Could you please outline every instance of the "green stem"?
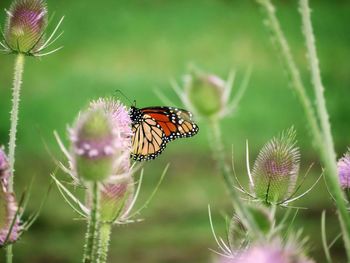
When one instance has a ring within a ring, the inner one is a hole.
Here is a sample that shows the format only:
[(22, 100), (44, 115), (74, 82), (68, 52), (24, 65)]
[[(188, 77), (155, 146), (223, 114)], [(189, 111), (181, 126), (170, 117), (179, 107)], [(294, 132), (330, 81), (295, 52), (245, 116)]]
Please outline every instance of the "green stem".
[(348, 258), (350, 261), (350, 219), (349, 214), (346, 208), (344, 194), (338, 181), (338, 177), (336, 157), (333, 140), (331, 132), (331, 128), (324, 95), (324, 88), (322, 82), (318, 59), (316, 50), (315, 39), (312, 26), (310, 12), (311, 12), (309, 7), (308, 0), (300, 0), (300, 10), (302, 18), (304, 38), (305, 37), (308, 56), (311, 72), (311, 76), (317, 103), (317, 111), (320, 122), (324, 140), (322, 144), (322, 153), (323, 160), (328, 171), (326, 171), (325, 175), (330, 191), (335, 199), (338, 208), (340, 221), (343, 228), (343, 236)]
[(312, 134), (315, 138), (314, 144), (317, 148), (319, 142), (322, 141), (322, 135), (319, 126), (317, 122), (312, 104), (308, 96), (307, 96), (305, 88), (302, 81), (300, 73), (291, 53), (290, 48), (287, 41), (281, 28), (278, 20), (275, 13), (275, 8), (269, 0), (257, 0), (257, 2), (261, 4), (265, 10), (268, 18), (267, 24), (271, 30), (274, 37), (276, 41), (277, 47), (282, 55), (282, 58), (292, 83), (292, 84), (301, 103), (306, 115), (308, 123), (310, 124)]
[[(9, 177), (8, 188), (9, 192), (13, 192), (13, 185), (14, 169), (15, 157), (16, 139), (18, 119), (18, 115), (20, 98), (20, 94), (24, 64), (24, 54), (18, 54), (15, 61), (14, 76), (13, 88), (12, 101), (12, 106), (10, 120), (11, 123), (9, 139), (9, 160), (10, 170), (11, 176)], [(13, 259), (13, 254), (12, 245), (8, 245), (6, 249), (6, 263), (12, 263)]]
[(9, 159), (10, 169), (11, 175), (9, 179), (9, 191), (12, 192), (13, 190), (13, 181), (14, 171), (15, 157), (16, 139), (18, 119), (18, 113), (20, 98), (20, 91), (22, 82), (22, 78), (24, 65), (24, 54), (18, 54), (15, 63), (14, 76), (13, 89), (12, 100), (11, 119), (11, 123), (9, 141)]
[(83, 263), (91, 263), (98, 262), (96, 258), (97, 245), (99, 236), (98, 229), (99, 231), (99, 186), (98, 182), (94, 182), (93, 181), (91, 191), (92, 189), (92, 205), (88, 222), (88, 226), (87, 230), (85, 243), (84, 248)]
[(6, 248), (6, 263), (12, 263), (13, 258), (12, 245), (8, 245)]
[(99, 243), (100, 241), (99, 248), (99, 253), (98, 251), (99, 257), (99, 263), (106, 263), (107, 261), (108, 252), (110, 240), (111, 233), (112, 227), (113, 226), (109, 223), (102, 223), (100, 227), (100, 238)]
[(260, 237), (260, 232), (258, 227), (251, 214), (248, 209), (244, 206), (242, 201), (240, 200), (239, 196), (234, 188), (235, 184), (231, 174), (230, 169), (225, 160), (225, 156), (224, 147), (222, 142), (221, 129), (220, 131), (219, 121), (216, 117), (210, 120), (210, 133), (212, 137), (212, 143), (211, 148), (212, 146), (213, 155), (217, 162), (221, 173), (232, 200), (237, 213), (240, 217), (244, 217), (246, 222), (249, 224), (248, 227), (253, 235)]

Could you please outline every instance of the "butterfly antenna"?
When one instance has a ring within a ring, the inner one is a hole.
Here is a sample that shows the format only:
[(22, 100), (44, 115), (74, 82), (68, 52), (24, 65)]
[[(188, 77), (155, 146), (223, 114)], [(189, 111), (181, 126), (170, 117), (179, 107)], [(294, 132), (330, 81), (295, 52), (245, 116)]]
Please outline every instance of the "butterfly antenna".
[[(121, 90), (117, 89), (116, 91), (115, 89), (115, 95), (113, 96), (118, 97), (118, 93), (124, 97), (130, 104), (130, 105), (134, 105), (133, 104), (129, 97), (126, 96)], [(135, 99), (134, 102), (135, 104)]]

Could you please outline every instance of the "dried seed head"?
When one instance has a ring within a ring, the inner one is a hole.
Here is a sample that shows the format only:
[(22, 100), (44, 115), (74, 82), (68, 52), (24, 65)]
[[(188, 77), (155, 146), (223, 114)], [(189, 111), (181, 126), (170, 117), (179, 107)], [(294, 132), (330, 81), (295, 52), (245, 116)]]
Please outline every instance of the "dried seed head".
[(43, 36), (47, 23), (47, 10), (46, 3), (42, 0), (15, 0), (7, 12), (8, 13), (6, 24), (5, 33), (4, 31), (5, 40), (8, 46), (12, 51), (20, 53), (34, 53), (41, 45), (44, 40)]
[(127, 177), (117, 180), (113, 182), (104, 184), (101, 193), (101, 200), (100, 215), (102, 221), (111, 222), (121, 218), (121, 216), (126, 216), (128, 215), (123, 215), (129, 208), (132, 202), (134, 190), (134, 184), (133, 180), (131, 176), (127, 176)]
[[(4, 246), (8, 243), (12, 243), (16, 241), (19, 237), (20, 227), (18, 218), (15, 219), (17, 210), (18, 209), (14, 195), (5, 191), (4, 187), (0, 187), (0, 246)], [(12, 230), (11, 228), (12, 225)], [(11, 234), (10, 232), (11, 229)]]
[(289, 198), (295, 189), (299, 170), (300, 160), (300, 156), (299, 149), (295, 146), (296, 142), (295, 138), (296, 136), (295, 130), (292, 128), (282, 134), (278, 137), (273, 139), (266, 144), (260, 152), (254, 164), (252, 173), (253, 183), (252, 188), (257, 198), (268, 203), (275, 202), (280, 202)]
[(217, 76), (210, 74), (205, 74), (195, 71), (185, 77), (185, 91), (189, 100), (194, 108), (196, 112), (204, 117), (209, 117), (217, 115), (222, 111), (225, 105), (224, 97), (225, 87), (225, 82)]

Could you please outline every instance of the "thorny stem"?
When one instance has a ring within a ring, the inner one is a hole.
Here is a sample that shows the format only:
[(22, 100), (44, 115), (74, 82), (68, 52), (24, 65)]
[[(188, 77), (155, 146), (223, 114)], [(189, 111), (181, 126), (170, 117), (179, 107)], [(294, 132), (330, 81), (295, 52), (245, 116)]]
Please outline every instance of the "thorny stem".
[(309, 7), (308, 0), (300, 0), (300, 10), (302, 18), (303, 31), (306, 43), (308, 58), (310, 66), (312, 82), (316, 98), (317, 106), (317, 112), (320, 122), (323, 136), (322, 151), (321, 153), (326, 167), (327, 167), (328, 172), (325, 173), (326, 179), (330, 190), (336, 201), (339, 213), (339, 218), (341, 222), (344, 241), (349, 261), (350, 259), (350, 218), (344, 200), (344, 195), (339, 184), (338, 179), (336, 156), (333, 140), (331, 132), (331, 128), (324, 95), (324, 88), (322, 82), (318, 59), (316, 50), (315, 39), (312, 26), (310, 13), (312, 12)]
[(13, 89), (12, 100), (11, 119), (11, 123), (9, 141), (9, 160), (11, 176), (9, 178), (9, 191), (12, 192), (13, 190), (13, 183), (14, 169), (15, 157), (16, 139), (18, 119), (18, 113), (20, 98), (20, 92), (22, 81), (23, 70), (24, 64), (24, 54), (18, 54), (15, 63), (14, 76)]
[(211, 148), (212, 146), (213, 155), (217, 162), (227, 188), (230, 194), (233, 203), (237, 213), (240, 217), (244, 217), (249, 225), (250, 226), (246, 226), (251, 230), (251, 234), (256, 235), (259, 237), (260, 233), (259, 229), (250, 212), (246, 208), (241, 201), (237, 193), (234, 188), (234, 181), (231, 175), (230, 169), (225, 160), (225, 156), (224, 147), (222, 142), (221, 133), (219, 125), (219, 121), (216, 117), (210, 120), (210, 134), (212, 137), (212, 143)]
[[(12, 102), (11, 116), (10, 119), (11, 123), (9, 139), (9, 157), (10, 171), (11, 175), (9, 178), (8, 186), (10, 192), (13, 192), (13, 186), (14, 168), (15, 158), (16, 136), (17, 132), (18, 116), (20, 97), (20, 91), (22, 82), (22, 78), (24, 65), (24, 54), (18, 54), (15, 61), (14, 76)], [(8, 245), (6, 249), (6, 263), (12, 263), (13, 257), (12, 245)]]
[(315, 40), (313, 35), (309, 9), (307, 0), (300, 0), (301, 14), (302, 12), (303, 27), (308, 53), (308, 57), (311, 69), (312, 80), (317, 101), (317, 111), (321, 125), (319, 126), (316, 118), (309, 98), (306, 94), (305, 88), (302, 82), (299, 71), (291, 54), (289, 46), (281, 28), (275, 13), (275, 9), (270, 0), (257, 0), (258, 3), (262, 5), (266, 12), (268, 19), (268, 24), (279, 48), (284, 62), (292, 81), (292, 84), (304, 109), (313, 136), (316, 149), (318, 150), (328, 172), (325, 173), (325, 177), (329, 186), (330, 193), (334, 196), (339, 213), (339, 218), (342, 228), (343, 236), (348, 257), (350, 260), (350, 219), (345, 203), (342, 191), (338, 182), (337, 175), (336, 159), (329, 121), (323, 90), (315, 45)]
[(108, 223), (102, 223), (100, 227), (100, 238), (99, 243), (100, 241), (98, 255), (99, 259), (99, 263), (106, 263), (107, 261), (108, 252), (110, 240), (110, 237), (112, 228), (112, 224)]
[(97, 243), (99, 235), (98, 231), (99, 229), (99, 187), (98, 182), (94, 182), (93, 181), (91, 191), (92, 189), (92, 205), (90, 213), (90, 216), (88, 220), (88, 228), (87, 230), (85, 243), (84, 250), (83, 263), (93, 263), (97, 262), (96, 257)]

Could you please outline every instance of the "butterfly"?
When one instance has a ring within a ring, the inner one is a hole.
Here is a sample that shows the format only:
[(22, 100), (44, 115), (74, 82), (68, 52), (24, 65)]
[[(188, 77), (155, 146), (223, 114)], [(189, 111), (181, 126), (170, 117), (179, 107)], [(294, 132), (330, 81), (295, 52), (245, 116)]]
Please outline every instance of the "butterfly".
[(168, 142), (178, 138), (191, 137), (198, 133), (199, 129), (192, 119), (192, 113), (186, 110), (173, 107), (159, 106), (154, 107), (138, 108), (131, 106), (129, 113), (132, 123), (132, 130), (133, 134), (132, 139), (132, 149), (131, 156), (134, 160), (141, 161), (155, 159), (165, 148)]

